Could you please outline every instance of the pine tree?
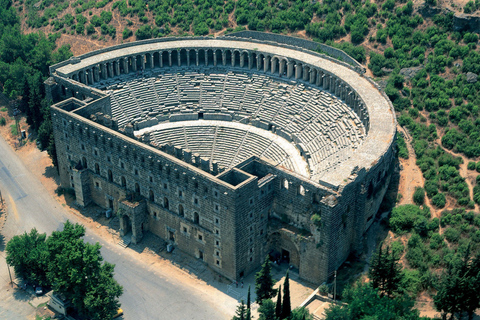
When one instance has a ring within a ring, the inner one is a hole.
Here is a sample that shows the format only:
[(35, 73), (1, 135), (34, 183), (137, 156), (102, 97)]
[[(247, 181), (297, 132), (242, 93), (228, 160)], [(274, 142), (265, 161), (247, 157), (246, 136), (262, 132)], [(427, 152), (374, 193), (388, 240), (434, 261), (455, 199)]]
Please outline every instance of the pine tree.
[(262, 302), (264, 303), (259, 307), (258, 312), (259, 310), (259, 320), (277, 320), (277, 318), (275, 315), (275, 303), (270, 299), (266, 299)]
[(256, 301), (261, 305), (263, 300), (273, 298), (277, 294), (277, 290), (273, 289), (274, 281), (271, 275), (271, 268), (270, 261), (268, 255), (267, 255), (260, 271), (256, 274), (255, 285)]
[(289, 287), (289, 272), (287, 269), (287, 271), (284, 283), (283, 296), (282, 310), (281, 314), (280, 319), (287, 319), (290, 317), (291, 313), (291, 305)]
[(382, 295), (386, 294), (390, 296), (397, 291), (401, 280), (401, 267), (398, 262), (398, 260), (388, 246), (384, 252), (382, 248), (382, 244), (380, 244), (379, 248), (373, 256), (370, 264), (369, 275), (372, 282), (372, 288), (378, 288)]
[(247, 309), (245, 305), (243, 300), (241, 300), (241, 302), (238, 306), (236, 310), (235, 316), (231, 319), (234, 320), (246, 320)]
[(276, 308), (275, 309), (275, 313), (277, 318), (280, 318), (282, 313), (282, 302), (281, 297), (282, 299), (281, 292), (281, 286), (279, 286), (277, 298)]

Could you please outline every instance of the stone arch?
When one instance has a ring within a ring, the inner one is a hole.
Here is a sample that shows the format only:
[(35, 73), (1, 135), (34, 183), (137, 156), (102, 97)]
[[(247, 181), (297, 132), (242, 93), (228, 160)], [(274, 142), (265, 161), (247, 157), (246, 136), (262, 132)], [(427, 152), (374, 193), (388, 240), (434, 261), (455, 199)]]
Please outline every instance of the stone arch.
[(289, 232), (275, 231), (269, 235), (267, 241), (270, 254), (275, 259), (279, 259), (281, 263), (286, 263), (300, 269), (300, 250), (297, 244), (291, 239), (291, 235)]
[(199, 49), (198, 52), (198, 64), (201, 65), (205, 66), (206, 64), (206, 49)]
[(232, 61), (232, 50), (230, 49), (225, 49), (226, 63), (226, 65), (231, 65)]
[(197, 60), (196, 61), (197, 53), (198, 51), (193, 49), (189, 49), (191, 50), (188, 50), (189, 64), (191, 66), (196, 66)]
[(240, 66), (240, 56), (241, 54), (239, 50), (237, 49), (236, 49), (232, 51), (233, 60), (232, 67), (236, 67)]
[(189, 58), (188, 57), (188, 53), (187, 49), (183, 48), (179, 50), (180, 60), (180, 66), (184, 65), (186, 66), (190, 65), (188, 63)]
[(136, 59), (134, 60), (136, 64), (136, 70), (142, 70), (142, 69), (145, 64), (145, 55), (136, 55), (135, 57)]
[(205, 66), (212, 65), (214, 64), (213, 51), (212, 49), (205, 49)]
[(154, 68), (159, 68), (160, 66), (160, 52), (154, 52), (153, 55), (154, 64)]
[(243, 49), (240, 53), (240, 67), (247, 67), (248, 69), (248, 63), (249, 55), (248, 51), (244, 50)]
[(263, 71), (264, 65), (264, 59), (265, 57), (263, 53), (259, 53), (257, 56), (256, 62), (256, 66), (257, 70), (262, 71)]
[(215, 55), (214, 60), (215, 58), (214, 65), (219, 66), (223, 64), (222, 51), (221, 49), (215, 49)]
[(161, 58), (163, 67), (168, 66), (169, 66), (169, 52), (167, 51), (162, 51), (161, 54)]

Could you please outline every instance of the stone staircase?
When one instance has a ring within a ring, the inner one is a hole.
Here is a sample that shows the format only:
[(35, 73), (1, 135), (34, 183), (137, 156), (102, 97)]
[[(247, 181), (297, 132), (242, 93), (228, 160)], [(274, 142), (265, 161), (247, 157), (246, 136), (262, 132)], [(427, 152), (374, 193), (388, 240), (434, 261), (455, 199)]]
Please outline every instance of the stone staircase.
[(124, 248), (127, 248), (131, 242), (131, 234), (127, 234), (126, 236), (121, 237), (120, 241), (118, 242), (118, 246), (119, 245)]

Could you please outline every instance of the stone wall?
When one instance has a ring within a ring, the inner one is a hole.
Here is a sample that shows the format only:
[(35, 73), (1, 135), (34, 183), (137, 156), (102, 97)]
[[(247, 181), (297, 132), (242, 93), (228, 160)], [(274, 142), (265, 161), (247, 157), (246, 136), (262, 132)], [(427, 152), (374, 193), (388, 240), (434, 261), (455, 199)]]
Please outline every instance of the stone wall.
[(339, 60), (339, 62), (345, 62), (349, 64), (353, 67), (360, 72), (365, 73), (365, 68), (358, 62), (343, 51), (339, 49), (320, 43), (308, 40), (295, 37), (277, 34), (260, 32), (256, 31), (240, 31), (232, 33), (226, 35), (226, 37), (234, 37), (256, 39), (256, 40), (265, 41), (275, 42), (281, 44), (285, 44), (299, 47), (304, 48), (308, 50), (315, 51), (320, 50), (333, 57)]

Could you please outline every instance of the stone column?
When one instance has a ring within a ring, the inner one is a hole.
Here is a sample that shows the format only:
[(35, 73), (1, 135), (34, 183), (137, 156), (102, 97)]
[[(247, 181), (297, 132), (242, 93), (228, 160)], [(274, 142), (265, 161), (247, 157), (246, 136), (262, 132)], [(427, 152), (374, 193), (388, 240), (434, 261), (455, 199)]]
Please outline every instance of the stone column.
[(288, 61), (287, 66), (287, 78), (291, 78), (293, 74), (293, 67), (294, 69), (293, 63), (292, 61)]
[(213, 64), (216, 68), (217, 64), (216, 49), (215, 51), (214, 49), (213, 54)]
[(243, 52), (238, 53), (240, 54), (240, 67), (243, 68), (245, 63), (244, 58), (245, 58), (245, 54), (244, 56)]
[(94, 73), (93, 73), (94, 75), (94, 81), (96, 82), (100, 81), (99, 67), (97, 64), (96, 67), (95, 65), (93, 69)]
[(263, 58), (264, 62), (264, 72), (267, 73), (270, 67), (270, 57), (265, 57)]
[(274, 62), (279, 59), (270, 59), (272, 60), (271, 67), (271, 73), (274, 74), (275, 74), (277, 70), (276, 71), (277, 66), (277, 62)]
[(181, 57), (180, 50), (177, 50), (177, 64), (180, 68), (181, 66)]
[(151, 52), (149, 61), (150, 63), (150, 68), (153, 69), (154, 69), (155, 65), (154, 64), (154, 53), (152, 53)]
[(204, 56), (205, 60), (205, 66), (208, 66), (208, 51), (209, 50), (205, 49), (205, 58)]
[(285, 72), (285, 67), (286, 61), (282, 59), (280, 60), (279, 61), (279, 75), (282, 76)]
[(235, 51), (231, 51), (231, 66), (234, 67), (235, 67)]
[(137, 60), (136, 56), (133, 56), (132, 59), (132, 68), (135, 73), (137, 70)]
[(107, 69), (107, 65), (106, 63), (102, 63), (101, 66), (101, 71), (102, 77), (103, 79), (107, 79), (108, 77)]
[(248, 52), (248, 69), (252, 69), (253, 63), (252, 57), (252, 53), (250, 52)]
[(187, 66), (190, 67), (190, 50), (186, 50), (187, 60)]
[(195, 49), (196, 59), (196, 65), (198, 68), (199, 64), (199, 53), (197, 49)]
[(294, 69), (295, 67), (295, 79), (300, 79), (302, 76), (302, 68), (299, 64), (295, 64)]
[(306, 70), (309, 69), (308, 66), (303, 66), (303, 80), (305, 81), (309, 81), (310, 79), (310, 73)]
[(172, 52), (170, 51), (168, 51), (169, 66), (170, 67), (172, 67)]
[(312, 84), (314, 84), (316, 80), (316, 70), (314, 69), (310, 69), (309, 74), (309, 82)]
[(336, 79), (332, 74), (330, 77), (330, 81), (329, 88), (330, 92), (335, 92), (335, 89)]
[(259, 72), (261, 65), (261, 61), (262, 57), (261, 59), (260, 55), (257, 54), (256, 59), (257, 60), (256, 63), (256, 67)]
[(85, 84), (86, 80), (85, 82), (85, 73), (82, 69), (79, 73), (79, 81), (84, 84)]
[[(115, 73), (116, 76), (120, 75), (120, 61), (118, 60), (116, 60), (115, 67), (115, 72), (116, 74)], [(112, 67), (111, 65), (112, 71), (112, 75), (114, 70), (113, 67), (113, 61), (112, 63)]]
[(124, 57), (126, 58), (123, 58), (124, 68), (124, 73), (127, 74), (128, 74), (129, 70), (128, 61), (128, 57)]
[(146, 55), (141, 55), (141, 64), (142, 70), (145, 70), (145, 65)]
[(88, 84), (91, 85), (94, 83), (94, 73), (93, 69), (95, 68), (91, 67), (93, 68), (88, 69)]
[(328, 74), (324, 74), (323, 77), (323, 88), (324, 90), (328, 90), (329, 89), (330, 81), (330, 76)]
[(318, 87), (322, 87), (323, 85), (323, 72), (317, 69), (316, 76), (317, 80), (316, 78), (316, 84)]
[(223, 66), (226, 66), (227, 61), (226, 60), (226, 51), (224, 50), (222, 50), (222, 62)]
[(159, 65), (162, 69), (163, 67), (163, 51), (159, 51)]

